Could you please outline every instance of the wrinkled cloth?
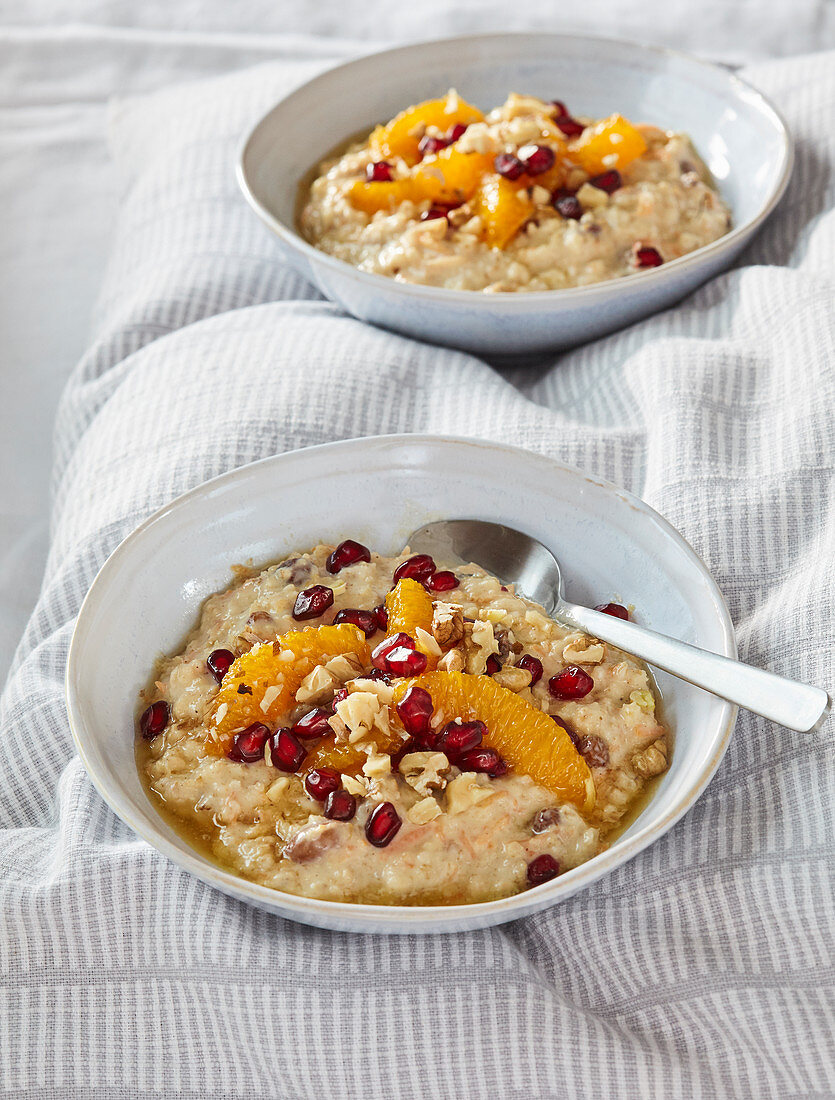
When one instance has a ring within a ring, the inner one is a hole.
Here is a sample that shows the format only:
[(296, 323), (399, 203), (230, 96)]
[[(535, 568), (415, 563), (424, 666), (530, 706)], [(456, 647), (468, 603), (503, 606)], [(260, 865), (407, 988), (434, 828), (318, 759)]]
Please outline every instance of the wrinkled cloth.
[(57, 423), (51, 544), (44, 585), (0, 704), (0, 945), (3, 1090), (24, 1097), (376, 1098), (821, 1097), (835, 1095), (833, 730), (800, 736), (744, 714), (717, 775), (692, 811), (648, 851), (559, 907), (501, 928), (443, 937), (367, 937), (306, 929), (228, 899), (174, 867), (121, 824), (98, 797), (73, 750), (64, 707), (63, 675), (74, 615), (105, 556), (151, 511), (205, 479), (265, 455), (337, 438), (402, 431), (464, 434), (510, 442), (575, 464), (639, 493), (676, 525), (703, 557), (730, 602), (743, 659), (832, 688), (835, 524), (835, 314), (833, 310), (835, 54), (755, 65), (743, 74), (779, 102), (798, 140), (798, 164), (784, 202), (735, 267), (666, 312), (600, 341), (528, 366), (500, 366), (370, 328), (340, 313), (281, 263), (274, 242), (237, 195), (231, 166), (241, 133), (275, 97), (308, 74), (307, 63), (270, 65), (122, 104), (113, 117), (113, 151), (123, 184), (118, 229), (88, 351), (66, 387)]

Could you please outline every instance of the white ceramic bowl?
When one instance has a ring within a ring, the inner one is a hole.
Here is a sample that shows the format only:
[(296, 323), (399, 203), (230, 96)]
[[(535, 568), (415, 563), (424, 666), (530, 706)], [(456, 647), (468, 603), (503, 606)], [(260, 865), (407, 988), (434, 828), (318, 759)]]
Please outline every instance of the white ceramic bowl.
[(258, 564), (280, 559), (287, 551), (352, 536), (386, 554), (400, 550), (410, 532), (431, 519), (457, 516), (487, 518), (522, 528), (554, 549), (563, 565), (569, 597), (592, 604), (615, 597), (636, 604), (641, 623), (720, 653), (735, 656), (733, 628), (722, 596), (694, 551), (658, 514), (632, 495), (559, 462), (521, 450), (479, 441), (409, 435), (350, 440), (272, 457), (225, 474), (189, 492), (153, 515), (118, 547), (103, 566), (81, 608), (70, 649), (67, 676), (68, 713), (79, 753), (95, 785), (116, 813), (144, 839), (183, 868), (226, 893), (288, 918), (332, 929), (403, 933), (470, 929), (501, 923), (555, 904), (619, 866), (668, 830), (696, 800), (718, 765), (729, 740), (736, 709), (713, 696), (659, 673), (658, 681), (676, 740), (671, 764), (649, 806), (607, 851), (550, 883), (508, 899), (458, 907), (388, 907), (334, 903), (293, 896), (255, 885), (218, 868), (190, 847), (158, 815), (140, 783), (134, 757), (134, 717), (137, 696), (160, 652), (175, 652), (196, 622), (202, 601), (231, 582), (230, 566), (251, 559)]
[[(424, 340), (488, 354), (526, 354), (594, 339), (671, 304), (731, 263), (779, 201), (792, 171), (792, 143), (780, 115), (762, 95), (726, 70), (668, 50), (606, 39), (550, 34), (502, 34), (449, 39), (384, 51), (331, 69), (294, 91), (265, 115), (246, 140), (238, 167), (238, 180), (250, 205), (275, 234), (287, 259), (320, 291), (356, 317)], [(350, 137), (388, 119), (407, 105), (444, 93), (451, 86), (484, 110), (503, 103), (510, 90), (565, 100), (577, 114), (602, 118), (616, 111), (634, 119), (690, 133), (733, 211), (734, 229), (719, 240), (657, 269), (587, 287), (547, 292), (491, 294), (418, 286), (363, 272), (308, 245), (294, 228), (298, 183), (321, 158)]]

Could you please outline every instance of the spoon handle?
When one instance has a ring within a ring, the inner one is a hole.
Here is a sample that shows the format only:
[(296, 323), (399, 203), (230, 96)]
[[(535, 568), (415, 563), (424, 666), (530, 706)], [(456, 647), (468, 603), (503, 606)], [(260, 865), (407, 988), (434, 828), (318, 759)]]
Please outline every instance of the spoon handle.
[(801, 732), (811, 731), (821, 724), (829, 712), (831, 700), (826, 691), (821, 688), (796, 682), (721, 655), (717, 655), (618, 618), (576, 605), (561, 603), (554, 618), (612, 644), (686, 681), (788, 728)]

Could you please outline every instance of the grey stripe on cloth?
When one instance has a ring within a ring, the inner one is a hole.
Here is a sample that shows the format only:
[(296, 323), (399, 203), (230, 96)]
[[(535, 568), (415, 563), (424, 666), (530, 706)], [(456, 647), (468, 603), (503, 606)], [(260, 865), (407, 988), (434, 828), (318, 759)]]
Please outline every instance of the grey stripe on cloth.
[(442, 938), (372, 938), (315, 931), (278, 920), (214, 893), (140, 843), (102, 804), (72, 751), (61, 680), (74, 614), (105, 555), (150, 511), (206, 478), (262, 456), (330, 439), (398, 431), (454, 432), (504, 440), (575, 463), (638, 492), (676, 524), (704, 557), (730, 601), (745, 658), (832, 687), (835, 523), (835, 319), (833, 315), (835, 55), (757, 66), (748, 77), (778, 99), (799, 139), (799, 164), (785, 203), (738, 265), (670, 311), (621, 333), (527, 368), (504, 368), (365, 327), (321, 300), (278, 261), (273, 244), (237, 196), (230, 166), (240, 132), (278, 93), (311, 71), (307, 63), (272, 65), (121, 105), (114, 115), (113, 145), (125, 182), (121, 222), (90, 349), (66, 388), (57, 428), (52, 546), (42, 592), (0, 704), (0, 1035), (0, 1089), (13, 1096), (80, 1098), (129, 1096), (454, 1098), (835, 1097), (833, 961), (833, 727), (804, 738), (745, 715), (716, 779), (691, 813), (650, 850), (561, 907), (503, 928)]

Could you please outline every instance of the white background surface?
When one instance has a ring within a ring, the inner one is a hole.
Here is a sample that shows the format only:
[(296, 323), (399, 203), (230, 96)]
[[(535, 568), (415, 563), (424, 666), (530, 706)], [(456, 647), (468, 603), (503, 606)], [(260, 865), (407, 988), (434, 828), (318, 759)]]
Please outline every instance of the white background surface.
[(104, 267), (120, 189), (107, 150), (107, 105), (110, 97), (135, 94), (199, 76), (223, 72), (282, 55), (293, 56), (292, 35), (320, 34), (322, 59), (371, 50), (376, 41), (427, 37), (474, 30), (548, 29), (618, 35), (684, 48), (733, 63), (752, 58), (787, 55), (835, 46), (835, 4), (830, 0), (653, 0), (637, 6), (630, 0), (592, 0), (570, 11), (555, 4), (548, 15), (534, 2), (507, 5), (496, 0), (426, 0), (421, 5), (363, 0), (324, 0), (318, 3), (206, 0), (69, 0), (33, 0), (23, 3), (0, 2), (0, 335), (0, 678), (4, 673), (36, 595), (46, 550), (52, 418), (63, 381), (85, 346), (94, 302)]

